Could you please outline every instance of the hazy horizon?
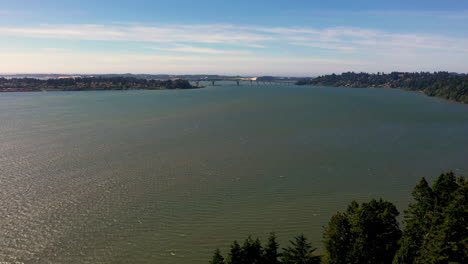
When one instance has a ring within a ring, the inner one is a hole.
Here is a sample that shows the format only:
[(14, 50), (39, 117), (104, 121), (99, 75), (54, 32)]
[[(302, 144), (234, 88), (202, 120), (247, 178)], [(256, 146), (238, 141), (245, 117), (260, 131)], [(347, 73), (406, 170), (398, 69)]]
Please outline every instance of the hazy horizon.
[[(302, 78), (300, 77), (308, 78), (312, 78), (320, 76), (320, 75), (311, 75), (307, 76), (303, 75), (274, 75), (270, 74), (258, 75), (252, 74), (238, 75), (226, 73), (226, 74), (199, 73), (183, 73), (179, 74), (171, 73), (134, 73), (130, 72), (116, 73), (109, 72), (97, 73), (74, 73), (52, 72), (48, 73), (32, 72), (2, 73), (0, 71), (0, 76), (31, 75), (29, 76), (40, 75), (54, 75), (75, 76), (86, 75), (84, 76), (93, 75), (128, 75), (126, 74), (135, 75), (158, 75), (181, 76), (185, 76), (198, 75), (202, 76), (215, 75), (231, 77), (239, 76), (242, 77), (258, 77), (269, 76), (281, 78)], [(346, 72), (330, 72), (322, 74), (322, 75), (333, 74), (341, 74)], [(468, 74), (468, 72), (448, 72), (452, 73), (464, 75)], [(394, 71), (382, 72), (380, 73), (388, 74), (392, 72), (402, 72), (404, 71), (392, 70)], [(379, 72), (365, 72), (371, 74), (376, 74)], [(442, 69), (441, 72), (445, 72)], [(422, 72), (420, 71), (414, 71), (417, 72)]]

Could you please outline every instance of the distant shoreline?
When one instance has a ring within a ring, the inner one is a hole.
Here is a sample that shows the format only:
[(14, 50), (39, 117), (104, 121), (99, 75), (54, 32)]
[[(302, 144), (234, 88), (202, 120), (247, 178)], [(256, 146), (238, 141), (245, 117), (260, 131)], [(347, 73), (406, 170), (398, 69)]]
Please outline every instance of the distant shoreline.
[(18, 88), (6, 88), (0, 89), (0, 93), (14, 93), (35, 92), (72, 92), (70, 91), (77, 92), (98, 91), (148, 91), (153, 90), (157, 91), (162, 90), (188, 90), (206, 88), (206, 86), (194, 86), (191, 88), (166, 88), (148, 89), (140, 88), (118, 89), (85, 89), (87, 90), (79, 89), (75, 90), (67, 89), (68, 90), (62, 89), (44, 89), (36, 90), (38, 89)]
[(155, 80), (139, 79), (131, 77), (90, 77), (88, 78), (78, 78), (56, 79), (51, 79), (43, 80), (31, 78), (11, 78), (13, 79), (0, 78), (0, 92), (32, 92), (55, 91), (99, 91), (122, 90), (164, 90), (187, 89), (194, 89), (203, 88), (203, 86), (198, 86), (192, 85), (186, 80), (179, 79), (159, 80)]
[(436, 98), (444, 101), (458, 104), (467, 105), (468, 105), (468, 103), (458, 101), (444, 98), (442, 97), (436, 96), (432, 96), (427, 94), (422, 91), (411, 90), (402, 88), (379, 87), (356, 87), (342, 86), (322, 85), (299, 85), (301, 86), (316, 87), (320, 87), (339, 88), (343, 88), (362, 89), (373, 89), (380, 90), (378, 89), (393, 90), (398, 90), (406, 92), (417, 93), (424, 95), (424, 96)]
[(393, 72), (389, 74), (380, 73), (376, 74), (348, 72), (338, 75), (334, 74), (321, 76), (316, 78), (302, 80), (295, 83), (298, 85), (336, 87), (359, 88), (393, 89), (397, 89), (405, 91), (419, 92), (428, 96), (440, 98), (446, 100), (464, 104), (468, 104), (468, 75), (453, 74), (446, 72), (436, 72), (432, 73), (424, 72), (417, 73), (401, 72)]

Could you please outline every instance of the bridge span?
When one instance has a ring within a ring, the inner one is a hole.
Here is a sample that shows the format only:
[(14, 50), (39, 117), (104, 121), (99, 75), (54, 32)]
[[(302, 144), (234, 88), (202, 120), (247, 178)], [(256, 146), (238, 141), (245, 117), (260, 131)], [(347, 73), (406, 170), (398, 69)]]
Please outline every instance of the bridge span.
[(190, 79), (186, 79), (189, 81), (196, 84), (198, 86), (202, 83), (208, 84), (208, 86), (216, 86), (216, 82), (228, 81), (233, 82), (238, 86), (247, 84), (248, 85), (290, 85), (295, 84), (295, 81), (287, 81), (283, 80), (273, 81), (260, 81), (255, 77), (253, 78), (212, 78)]

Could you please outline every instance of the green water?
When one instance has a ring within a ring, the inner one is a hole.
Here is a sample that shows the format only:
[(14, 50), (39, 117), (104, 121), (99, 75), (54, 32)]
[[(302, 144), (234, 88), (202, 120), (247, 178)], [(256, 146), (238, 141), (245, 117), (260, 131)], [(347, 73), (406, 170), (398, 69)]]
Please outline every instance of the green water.
[(214, 88), (180, 91), (143, 91), (0, 93), (0, 261), (22, 261), (27, 264), (58, 263), (207, 263), (216, 247), (226, 250), (232, 240), (245, 238), (249, 234), (265, 239), (269, 231), (276, 231), (283, 245), (294, 235), (304, 233), (320, 248), (322, 227), (336, 210), (343, 210), (350, 201), (381, 197), (396, 202), (401, 212), (408, 203), (410, 190), (422, 175), (432, 179), (440, 173), (450, 169), (468, 175), (468, 106), (397, 90), (301, 87), (291, 86), (236, 86), (226, 82)]

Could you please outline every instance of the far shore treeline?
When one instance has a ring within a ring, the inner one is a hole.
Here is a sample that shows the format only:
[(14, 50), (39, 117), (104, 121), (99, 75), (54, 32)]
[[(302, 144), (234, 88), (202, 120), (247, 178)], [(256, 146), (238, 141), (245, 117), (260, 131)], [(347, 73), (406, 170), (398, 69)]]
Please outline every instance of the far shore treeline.
[[(404, 72), (378, 73), (374, 74), (366, 73), (362, 73), (346, 72), (338, 75), (336, 74), (325, 75), (314, 78), (306, 78), (296, 82), (297, 85), (329, 86), (338, 87), (367, 88), (390, 88), (421, 92), (427, 95), (463, 103), (468, 104), (468, 75), (445, 72), (436, 72), (432, 73), (428, 72)], [(186, 89), (199, 88), (199, 86), (192, 86), (187, 80), (181, 79), (175, 79), (161, 80), (140, 78), (125, 76), (99, 76), (97, 77), (63, 78), (42, 80), (35, 78), (0, 78), (0, 92), (43, 91), (80, 91), (103, 90), (147, 90), (170, 89)], [(270, 81), (275, 81), (274, 77), (268, 77)], [(262, 80), (267, 77), (259, 77), (258, 80)]]
[(149, 80), (140, 78), (128, 77), (87, 77), (83, 78), (73, 78), (51, 79), (43, 80), (32, 78), (14, 78), (12, 79), (0, 78), (0, 91), (6, 92), (11, 91), (17, 92), (26, 91), (80, 91), (103, 90), (147, 90), (170, 89), (186, 89), (197, 88), (190, 84), (187, 80), (178, 79), (172, 80)]
[(369, 74), (371, 73), (361, 73), (348, 72), (338, 75), (334, 74), (321, 76), (315, 78), (299, 80), (296, 84), (299, 85), (331, 86), (340, 87), (367, 88), (393, 88), (412, 91), (418, 91), (430, 96), (434, 96), (463, 103), (468, 104), (468, 75), (445, 72), (436, 72), (432, 73), (428, 72), (400, 72)]
[(345, 212), (337, 212), (331, 218), (323, 233), (324, 254), (319, 255), (315, 253), (316, 249), (303, 234), (292, 239), (288, 246), (281, 249), (274, 233), (270, 235), (266, 244), (262, 245), (259, 239), (253, 239), (250, 235), (241, 245), (237, 241), (233, 242), (226, 256), (222, 255), (220, 250), (216, 249), (210, 264), (364, 264), (457, 264), (468, 263), (468, 180), (461, 176), (457, 176), (452, 172), (439, 175), (431, 187), (423, 177), (414, 188), (412, 194), (414, 200), (405, 211), (403, 223), (405, 227), (402, 231), (396, 218), (399, 214), (397, 208), (391, 202), (380, 199), (362, 203), (352, 202)]

